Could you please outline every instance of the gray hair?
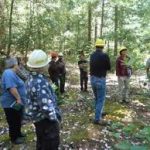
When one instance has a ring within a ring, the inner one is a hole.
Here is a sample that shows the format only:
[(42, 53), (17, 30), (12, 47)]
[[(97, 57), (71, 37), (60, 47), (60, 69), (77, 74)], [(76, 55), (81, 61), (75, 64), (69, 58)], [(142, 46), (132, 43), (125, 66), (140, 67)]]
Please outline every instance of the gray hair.
[(6, 59), (5, 64), (6, 69), (7, 68), (11, 68), (15, 66), (13, 65), (17, 65), (18, 63), (17, 59), (13, 57), (11, 58)]

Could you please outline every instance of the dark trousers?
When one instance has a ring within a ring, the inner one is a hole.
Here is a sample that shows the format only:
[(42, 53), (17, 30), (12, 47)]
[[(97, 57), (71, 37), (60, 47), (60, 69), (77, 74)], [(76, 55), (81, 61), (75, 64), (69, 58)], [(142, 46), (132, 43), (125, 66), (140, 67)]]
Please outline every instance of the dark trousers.
[(12, 108), (4, 108), (5, 116), (6, 114), (6, 119), (8, 123), (9, 129), (9, 135), (12, 142), (14, 142), (21, 134), (21, 124), (23, 113), (22, 109), (18, 111)]
[(50, 78), (52, 82), (53, 83), (58, 87), (59, 86), (58, 81), (58, 77), (54, 76), (51, 76)]
[(36, 128), (37, 141), (36, 146), (36, 150), (58, 150), (59, 142), (59, 126), (58, 122), (51, 122), (50, 120), (46, 119), (45, 119), (35, 123), (34, 124)]
[(65, 92), (64, 87), (65, 89), (65, 75), (61, 75), (59, 78), (59, 83), (60, 81), (59, 86), (60, 93), (64, 93)]
[(87, 73), (82, 73), (81, 71), (80, 76), (80, 81), (81, 91), (87, 91), (88, 77)]

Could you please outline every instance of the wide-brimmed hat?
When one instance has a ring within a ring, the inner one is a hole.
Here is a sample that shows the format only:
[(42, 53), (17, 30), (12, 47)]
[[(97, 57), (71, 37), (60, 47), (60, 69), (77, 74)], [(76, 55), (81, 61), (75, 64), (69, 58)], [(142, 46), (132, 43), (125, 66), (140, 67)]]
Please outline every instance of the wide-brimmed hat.
[(44, 51), (40, 49), (35, 49), (29, 56), (27, 64), (28, 67), (33, 68), (41, 68), (47, 66), (50, 61), (50, 59)]

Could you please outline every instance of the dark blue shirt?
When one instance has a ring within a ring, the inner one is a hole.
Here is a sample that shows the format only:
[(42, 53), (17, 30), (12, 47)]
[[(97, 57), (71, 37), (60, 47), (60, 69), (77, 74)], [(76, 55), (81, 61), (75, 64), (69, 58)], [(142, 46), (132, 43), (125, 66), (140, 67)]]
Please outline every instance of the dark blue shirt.
[(96, 51), (91, 54), (90, 59), (90, 74), (91, 76), (102, 77), (106, 77), (106, 74), (109, 69), (110, 71), (111, 66), (110, 65), (110, 61), (109, 56), (105, 53), (103, 53), (101, 49), (96, 49)]
[(27, 94), (27, 98), (26, 113), (32, 118), (33, 122), (37, 122), (43, 119), (47, 118), (51, 120), (56, 120), (57, 122), (56, 111), (55, 112), (56, 104), (56, 96), (46, 77), (44, 75), (34, 72), (32, 72), (29, 76), (28, 80), (26, 82)]

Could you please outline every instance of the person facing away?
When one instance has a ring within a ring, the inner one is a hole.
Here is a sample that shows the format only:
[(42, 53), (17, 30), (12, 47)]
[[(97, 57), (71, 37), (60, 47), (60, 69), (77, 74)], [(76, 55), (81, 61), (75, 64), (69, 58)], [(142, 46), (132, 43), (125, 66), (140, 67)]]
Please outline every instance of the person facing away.
[(119, 96), (119, 101), (122, 102), (128, 103), (129, 101), (129, 81), (131, 74), (131, 67), (130, 67), (125, 63), (130, 59), (127, 55), (127, 48), (125, 47), (121, 47), (120, 50), (120, 56), (117, 58), (116, 63), (116, 74), (118, 78), (118, 82), (119, 94), (118, 92)]
[(51, 60), (49, 64), (48, 70), (50, 77), (50, 78), (53, 84), (54, 83), (57, 87), (58, 88), (59, 87), (58, 80), (59, 76), (58, 75), (58, 66), (56, 62), (58, 57), (58, 54), (56, 52), (52, 52), (51, 55)]
[(106, 77), (107, 71), (111, 69), (110, 61), (109, 56), (105, 53), (103, 51), (105, 43), (106, 42), (101, 39), (97, 39), (95, 44), (96, 48), (96, 50), (91, 54), (90, 59), (90, 66), (91, 84), (92, 88), (95, 98), (95, 117), (93, 123), (96, 124), (105, 125), (108, 123), (102, 119), (102, 115), (103, 109), (105, 102), (106, 84)]
[(58, 55), (58, 59), (56, 63), (57, 63), (58, 69), (59, 84), (59, 89), (61, 94), (65, 92), (65, 82), (66, 70), (65, 63), (63, 57), (63, 53), (59, 53)]
[(88, 62), (85, 58), (84, 54), (82, 52), (79, 57), (78, 65), (80, 70), (80, 87), (81, 91), (87, 91), (88, 77)]
[(26, 113), (30, 116), (33, 121), (35, 127), (37, 139), (36, 144), (36, 149), (39, 150), (58, 150), (59, 142), (59, 120), (57, 116), (57, 111), (56, 96), (49, 82), (47, 77), (43, 74), (47, 68), (48, 63), (49, 64), (50, 60), (46, 54), (43, 50), (35, 49), (30, 55), (27, 64), (27, 66), (31, 68), (31, 72), (26, 82), (27, 96)]
[(10, 139), (13, 144), (22, 144), (24, 141), (23, 136), (24, 138), (24, 136), (21, 131), (21, 124), (23, 116), (23, 109), (26, 102), (26, 92), (25, 85), (23, 81), (17, 74), (18, 67), (18, 63), (16, 58), (9, 58), (7, 59), (6, 60), (6, 68), (3, 73), (2, 76), (1, 82), (2, 86), (2, 91), (1, 104), (4, 110), (6, 117), (7, 122), (9, 127), (9, 135)]

